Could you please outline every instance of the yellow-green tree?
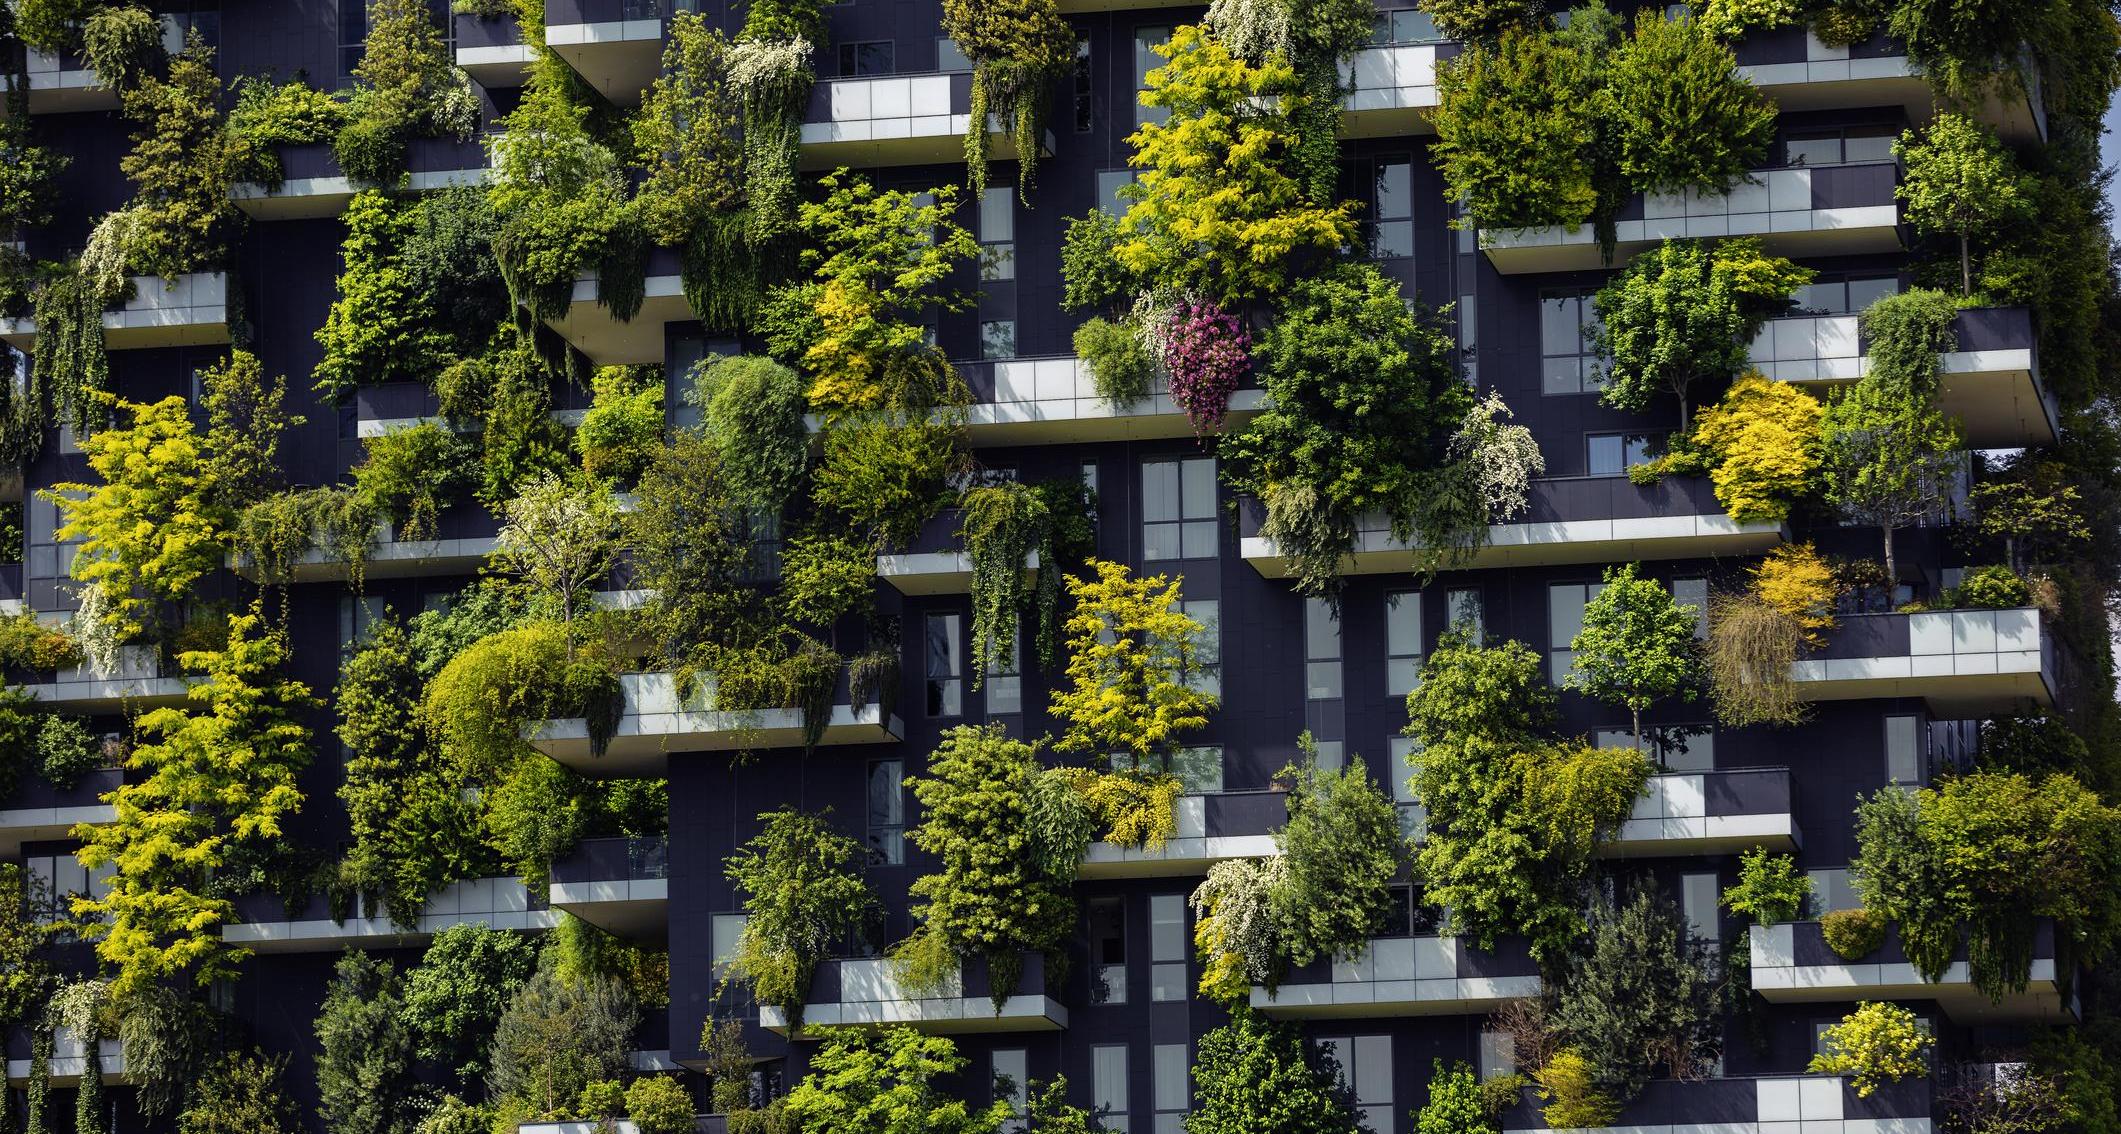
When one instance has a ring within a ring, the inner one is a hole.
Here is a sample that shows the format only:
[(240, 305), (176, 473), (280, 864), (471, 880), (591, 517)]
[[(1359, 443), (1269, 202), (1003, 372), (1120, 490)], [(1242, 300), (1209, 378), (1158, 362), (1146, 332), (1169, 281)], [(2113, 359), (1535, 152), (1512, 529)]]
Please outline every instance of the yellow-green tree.
[(1811, 395), (1789, 383), (1772, 381), (1755, 371), (1744, 374), (1734, 382), (1719, 403), (1702, 411), (1691, 439), (1702, 451), (1716, 496), (1730, 518), (1739, 523), (1778, 523), (1788, 517), (1791, 504), (1816, 488), (1820, 461), (1822, 407)]
[(1180, 27), (1169, 42), (1154, 49), (1170, 62), (1149, 73), (1142, 103), (1170, 110), (1168, 121), (1145, 123), (1130, 139), (1139, 181), (1121, 191), (1130, 201), (1113, 254), (1128, 271), (1173, 289), (1205, 295), (1228, 307), (1277, 292), (1294, 257), (1307, 251), (1324, 254), (1351, 244), (1357, 235), (1351, 204), (1323, 205), (1311, 202), (1289, 159), (1301, 140), (1292, 120), (1305, 100), (1294, 69), (1275, 57), (1255, 67), (1235, 57), (1204, 28)]
[(76, 855), (87, 869), (114, 868), (105, 896), (74, 899), (73, 911), (96, 937), (97, 956), (115, 971), (111, 992), (120, 1000), (166, 980), (187, 976), (202, 984), (230, 974), (237, 952), (222, 945), (221, 928), (234, 914), (229, 900), (208, 891), (215, 873), (240, 851), (269, 852), (284, 835), (282, 823), (304, 804), (297, 777), (312, 759), (309, 730), (296, 715), (316, 705), (306, 684), (280, 675), (290, 653), (284, 633), (266, 628), (256, 610), (230, 618), (227, 649), (184, 654), (182, 663), (208, 676), (189, 691), (190, 706), (158, 708), (138, 721), (143, 741), (128, 756), (129, 781), (104, 798), (115, 807), (115, 822), (77, 825), (72, 834), (84, 843)]
[(1066, 674), (1071, 686), (1057, 693), (1051, 711), (1068, 725), (1055, 747), (1062, 751), (1127, 752), (1139, 760), (1171, 751), (1181, 733), (1203, 727), (1219, 700), (1188, 682), (1197, 673), (1202, 626), (1180, 607), (1180, 583), (1161, 575), (1133, 578), (1124, 564), (1092, 559), (1097, 578), (1087, 581), (1070, 575), (1065, 581), (1076, 606), (1064, 625), (1069, 653)]

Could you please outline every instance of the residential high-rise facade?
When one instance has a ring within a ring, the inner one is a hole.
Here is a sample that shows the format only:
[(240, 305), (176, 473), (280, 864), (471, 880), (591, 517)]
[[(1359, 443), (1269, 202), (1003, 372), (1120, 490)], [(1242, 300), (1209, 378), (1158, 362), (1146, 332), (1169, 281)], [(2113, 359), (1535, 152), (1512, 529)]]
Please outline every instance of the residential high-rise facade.
[[(1560, 1125), (1531, 1079), (1585, 1056), (1618, 1127), (1920, 1133), (2002, 1102), (2099, 1009), (2105, 914), (2074, 902), (2118, 853), (2073, 837), (2109, 830), (2113, 449), (2106, 446), (2115, 286), (2091, 174), (2115, 47), (2107, 9), (2055, 0), (1928, 43), (1921, 0), (1749, 13), (1376, 3), (1368, 34), (1349, 33), (1349, 2), (851, 0), (819, 6), (731, 0), (199, 0), (150, 6), (14, 0), (8, 313), (17, 556), (0, 571), (11, 605), (14, 775), (0, 833), (28, 904), (7, 1055), (11, 1122), (36, 1094), (61, 1130), (85, 1075), (102, 1077), (105, 1130), (173, 1130), (207, 1064), (144, 1063), (119, 1037), (157, 988), (206, 1010), (216, 1042), (275, 1054), (304, 1130), (387, 1130), (345, 1118), (348, 1053), (375, 1053), (385, 1114), (508, 1093), (526, 1130), (592, 1111), (483, 1071), (496, 1015), (444, 1052), (326, 1004), (406, 994), (346, 975), (354, 949), (410, 977), (451, 926), (569, 939), (635, 1007), (609, 1077), (675, 1080), (709, 1116), (712, 1025), (739, 1024), (757, 1106), (788, 1093), (847, 1028), (894, 1024), (949, 1038), (963, 1063), (936, 1085), (978, 1107), (1055, 1078), (1110, 1131), (1175, 1134), (1229, 1090), (1201, 1043), (1238, 1016), (1290, 1026), (1369, 1131), (1407, 1134), (1442, 1069), (1527, 1078), (1487, 1119), (1511, 1132)], [(1097, 824), (1056, 881), (1031, 774), (982, 829), (932, 757), (962, 743), (995, 771), (1079, 722), (1060, 717), (1103, 619), (1171, 674), (1105, 688), (1136, 718), (1154, 695), (1211, 700), (1201, 720), (1123, 751), (1110, 728), (1028, 758), (1149, 791), (1147, 846)], [(798, 1023), (735, 962), (763, 902), (730, 867), (788, 809), (850, 840), (875, 916), (801, 955)], [(1283, 825), (1330, 799), (1301, 773), (1361, 760), (1371, 816), (1394, 814), (1385, 876), (1344, 827), (1310, 835), (1311, 872), (1261, 900), (1287, 920), (1345, 902), (1358, 933), (1240, 958), (1248, 994), (1202, 992), (1235, 908), (1194, 900), (1211, 868), (1293, 854)], [(926, 988), (888, 954), (942, 917), (937, 893), (1014, 869), (1058, 898), (1032, 948), (1026, 913)], [(1409, 694), (1506, 656), (1537, 661), (1533, 687), (1425, 739), (1483, 780), (1483, 811), (1421, 779)], [(1881, 1087), (1812, 1066), (1861, 1003), (1903, 1008), (1927, 1043)], [(1657, 1029), (1587, 1023), (1598, 987), (1709, 1007), (1663, 1054), (1596, 1050)], [(1155, 632), (1048, 587), (1097, 563), (1175, 584)], [(1438, 899), (1470, 875), (1416, 849), (1436, 838), (1497, 865), (1495, 906)], [(105, 1037), (90, 1060), (63, 990), (100, 975)], [(234, 388), (250, 362), (286, 383), (284, 432)], [(1772, 921), (1726, 895), (1780, 872), (1794, 905)], [(1643, 895), (1652, 938), (1595, 948)], [(1642, 619), (1605, 593), (1634, 564)], [(1530, 909), (1582, 920), (1553, 949)], [(268, 744), (261, 701), (307, 734)], [(1411, 305), (1357, 306), (1372, 282)]]

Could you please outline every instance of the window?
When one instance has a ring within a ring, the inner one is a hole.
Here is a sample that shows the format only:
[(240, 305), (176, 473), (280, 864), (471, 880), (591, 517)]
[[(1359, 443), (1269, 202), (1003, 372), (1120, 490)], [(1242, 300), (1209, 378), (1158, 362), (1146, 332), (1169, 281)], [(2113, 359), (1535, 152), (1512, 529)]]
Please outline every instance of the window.
[(1586, 434), (1588, 476), (1622, 476), (1632, 467), (1650, 462), (1663, 452), (1665, 439), (1660, 435), (1631, 434)]
[(1697, 639), (1705, 639), (1709, 630), (1708, 601), (1708, 583), (1706, 578), (1673, 578), (1669, 588), (1674, 600), (1679, 606), (1694, 608), (1696, 622), (1694, 634)]
[(1209, 457), (1144, 460), (1142, 467), (1143, 499), (1143, 556), (1144, 560), (1209, 559), (1217, 555), (1215, 461)]
[(116, 867), (110, 862), (90, 872), (71, 852), (45, 856), (25, 857), (26, 882), (32, 915), (40, 924), (76, 920), (71, 908), (71, 898), (77, 896), (101, 900), (108, 895)]
[[(1640, 747), (1651, 755), (1663, 772), (1706, 772), (1714, 769), (1714, 735), (1712, 726), (1705, 724), (1646, 726)], [(1626, 729), (1594, 730), (1593, 743), (1600, 747), (1628, 748), (1637, 746), (1632, 732)]]
[(1419, 749), (1416, 738), (1396, 735), (1388, 738), (1387, 749), (1389, 755), (1392, 792), (1403, 838), (1417, 842), (1424, 838), (1426, 831), (1426, 812), (1413, 791), (1413, 768), (1408, 759)]
[(1181, 612), (1200, 624), (1202, 629), (1196, 644), (1194, 671), (1188, 675), (1187, 684), (1195, 690), (1220, 696), (1220, 600), (1182, 600), (1180, 604)]
[(1453, 589), (1446, 593), (1446, 611), (1447, 623), (1450, 629), (1464, 632), (1476, 643), (1484, 638), (1484, 603), (1479, 589)]
[(1885, 773), (1890, 782), (1903, 785), (1918, 785), (1922, 780), (1920, 763), (1920, 719), (1911, 715), (1895, 715), (1884, 718)]
[(1080, 36), (1077, 40), (1073, 72), (1073, 105), (1075, 130), (1080, 133), (1089, 132), (1094, 125), (1094, 88), (1091, 53), (1088, 39)]
[(983, 192), (979, 202), (978, 220), (981, 255), (981, 280), (1011, 280), (1015, 278), (1014, 216), (1015, 190), (1010, 187), (990, 187)]
[(1830, 911), (1860, 908), (1862, 903), (1855, 893), (1846, 868), (1812, 869), (1806, 873), (1812, 884), (1808, 911), (1810, 918), (1817, 919)]
[(962, 615), (955, 613), (930, 613), (926, 619), (924, 674), (926, 678), (927, 711), (930, 717), (957, 717), (963, 714), (964, 673), (962, 637)]
[(1373, 25), (1372, 43), (1378, 45), (1431, 44), (1444, 42), (1445, 38), (1436, 27), (1428, 13), (1419, 9), (1407, 9), (1378, 14)]
[(1189, 794), (1213, 794), (1223, 791), (1223, 749), (1219, 746), (1199, 746), (1179, 749), (1170, 760), (1170, 771), (1180, 779), (1185, 792)]
[(1187, 1044), (1155, 1044), (1152, 1049), (1153, 1069), (1152, 1081), (1154, 1116), (1154, 1134), (1184, 1134), (1183, 1118), (1188, 1110), (1191, 1087)]
[(1091, 959), (1090, 978), (1090, 999), (1093, 1004), (1119, 1005), (1127, 1003), (1126, 930), (1123, 900), (1116, 897), (1093, 898), (1086, 903), (1085, 934)]
[(1887, 127), (1870, 126), (1797, 131), (1791, 133), (1785, 140), (1785, 165), (1790, 166), (1816, 166), (1893, 161), (1892, 146), (1899, 132)]
[(839, 44), (839, 74), (844, 77), (884, 76), (895, 73), (894, 42), (886, 40), (848, 43)]
[(1391, 1040), (1390, 1036), (1363, 1036), (1350, 1038), (1328, 1038), (1319, 1040), (1319, 1046), (1337, 1065), (1342, 1083), (1352, 1097), (1364, 1125), (1370, 1130), (1388, 1131), (1393, 1129), (1393, 1094)]
[[(1149, 72), (1162, 67), (1165, 61), (1154, 49), (1167, 42), (1171, 34), (1171, 27), (1158, 25), (1137, 28), (1135, 32), (1134, 51), (1134, 77), (1136, 90), (1144, 93), (1147, 89)], [(1170, 112), (1168, 108), (1143, 106), (1137, 97), (1135, 116), (1136, 125), (1152, 122), (1162, 123), (1168, 119)]]
[(898, 865), (904, 863), (903, 761), (896, 759), (871, 760), (868, 771), (867, 826), (870, 863), (878, 865)]
[(1881, 297), (1899, 293), (1898, 278), (1891, 276), (1864, 276), (1832, 279), (1816, 279), (1810, 284), (1799, 287), (1793, 295), (1794, 314), (1839, 315), (1860, 313)]
[(1187, 1000), (1190, 984), (1187, 973), (1186, 899), (1181, 894), (1151, 895), (1149, 899), (1151, 965), (1151, 1000), (1158, 1002), (1177, 1002)]
[(1483, 1030), (1479, 1035), (1478, 1068), (1480, 1080), (1486, 1081), (1515, 1074), (1517, 1068), (1513, 1038), (1505, 1032)]
[[(1008, 1102), (1014, 1115), (1022, 1116), (1026, 1108), (1029, 1075), (1028, 1066), (1028, 1052), (1024, 1049), (997, 1049), (990, 1054), (990, 1086), (995, 1100)], [(1020, 1122), (1007, 1125), (1007, 1129), (1020, 1129)]]
[(1542, 392), (1549, 395), (1576, 394), (1596, 391), (1602, 386), (1594, 348), (1597, 319), (1588, 291), (1544, 292), (1540, 300), (1540, 322), (1542, 365)]
[(1022, 683), (1023, 645), (1020, 626), (1012, 626), (1009, 660), (1004, 663), (998, 656), (989, 659), (983, 685), (986, 698), (986, 710), (989, 716), (1022, 713)]
[(1387, 695), (1401, 699), (1418, 684), (1423, 655), (1421, 596), (1420, 591), (1396, 591), (1386, 594), (1385, 609), (1387, 663), (1386, 667)]
[(1602, 592), (1604, 584), (1565, 583), (1549, 585), (1549, 680), (1559, 686), (1573, 669), (1574, 661), (1573, 642), (1582, 630), (1584, 608), (1590, 599)]
[(1713, 873), (1688, 873), (1681, 877), (1681, 902), (1683, 911), (1694, 936), (1703, 941), (1716, 942), (1720, 940), (1720, 929), (1718, 911), (1720, 892), (1717, 875)]
[(1093, 1047), (1092, 1086), (1093, 1106), (1104, 1129), (1112, 1134), (1131, 1134), (1127, 1096), (1127, 1048), (1123, 1045), (1100, 1045)]
[(1371, 256), (1376, 259), (1402, 258), (1414, 256), (1414, 234), (1411, 165), (1408, 161), (1383, 161), (1375, 164), (1372, 176), (1371, 194), (1373, 206), (1369, 223)]
[(1307, 700), (1334, 700), (1343, 697), (1343, 680), (1340, 627), (1329, 603), (1321, 598), (1306, 598), (1304, 608), (1306, 655), (1305, 679)]
[(1013, 358), (1017, 355), (1016, 338), (1016, 321), (1012, 319), (983, 321), (981, 325), (981, 359), (991, 360)]
[(735, 958), (739, 940), (746, 923), (747, 915), (739, 913), (712, 914), (711, 930), (712, 966), (717, 980), (724, 979), (727, 967)]
[(1108, 214), (1115, 217), (1123, 216), (1131, 203), (1120, 197), (1120, 189), (1136, 182), (1136, 174), (1129, 170), (1099, 170), (1096, 175), (1098, 206)]
[(954, 39), (939, 36), (936, 40), (937, 65), (936, 70), (944, 73), (969, 72), (974, 69), (972, 62), (955, 43)]
[(339, 32), (340, 75), (350, 77), (360, 62), (364, 51), (368, 25), (367, 0), (339, 0), (338, 22)]

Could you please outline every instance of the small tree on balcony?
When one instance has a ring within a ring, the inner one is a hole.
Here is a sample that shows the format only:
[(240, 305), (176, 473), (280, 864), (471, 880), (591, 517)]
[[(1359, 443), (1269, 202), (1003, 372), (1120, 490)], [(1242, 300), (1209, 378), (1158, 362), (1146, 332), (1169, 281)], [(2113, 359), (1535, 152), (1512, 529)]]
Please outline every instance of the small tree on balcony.
[(731, 962), (729, 979), (747, 983), (756, 1002), (782, 1009), (792, 1034), (802, 1028), (802, 1008), (816, 967), (836, 944), (869, 927), (881, 912), (857, 866), (867, 854), (860, 845), (828, 824), (824, 815), (782, 809), (762, 815), (763, 829), (725, 862), (725, 873), (744, 900), (746, 919)]
[(411, 1134), (414, 1038), (402, 1013), (403, 983), (393, 963), (352, 949), (339, 959), (314, 1025), (320, 1048), (316, 1063), (320, 1116), (333, 1134)]
[(1632, 36), (1624, 39), (1602, 72), (1604, 128), (1610, 133), (1615, 166), (1632, 191), (1667, 195), (1692, 189), (1711, 196), (1724, 194), (1764, 160), (1775, 129), (1778, 109), (1741, 74), (1732, 52), (1691, 17), (1668, 19), (1660, 10), (1637, 13)]
[(959, 1074), (968, 1063), (948, 1037), (923, 1035), (911, 1027), (834, 1030), (810, 1061), (808, 1074), (786, 1097), (782, 1112), (800, 1134), (995, 1134), (1014, 1115), (1010, 1100), (998, 1099), (980, 1110), (948, 1095), (938, 1081)]
[(1691, 703), (1705, 681), (1695, 631), (1700, 610), (1676, 603), (1667, 587), (1655, 580), (1638, 577), (1636, 563), (1605, 571), (1603, 589), (1584, 606), (1581, 630), (1571, 643), (1576, 662), (1564, 685), (1601, 701), (1622, 705), (1630, 712), (1635, 747), (1643, 748), (1641, 713), (1661, 701), (1676, 697)]
[(1124, 564), (1092, 559), (1096, 578), (1085, 580), (1070, 575), (1065, 582), (1077, 605), (1065, 624), (1069, 657), (1066, 673), (1071, 687), (1056, 693), (1051, 712), (1067, 724), (1055, 747), (1063, 752), (1126, 753), (1141, 765), (1171, 753), (1183, 733), (1206, 726), (1208, 713), (1219, 707), (1217, 698), (1193, 685), (1200, 671), (1203, 626), (1181, 609), (1180, 581), (1160, 575), (1134, 578)]
[(1193, 1065), (1193, 1107), (1183, 1120), (1186, 1134), (1255, 1134), (1266, 1130), (1282, 1134), (1357, 1134), (1367, 1128), (1356, 1115), (1342, 1075), (1348, 1074), (1293, 1024), (1273, 1020), (1241, 1006), (1233, 1011), (1231, 1022), (1202, 1036)]
[(1894, 144), (1894, 153), (1906, 168), (1895, 194), (1905, 203), (1906, 219), (1920, 234), (1954, 236), (1958, 245), (1963, 294), (1972, 295), (1971, 244), (2011, 224), (2033, 218), (2034, 187), (1990, 129), (1961, 114), (1943, 114), (1922, 132), (1908, 131)]
[(1596, 1054), (1592, 1076), (1599, 1088), (1622, 1102), (1634, 1098), (1658, 1071), (1682, 1080), (1699, 1077), (1712, 1066), (1721, 1046), (1723, 993), (1714, 947), (1697, 937), (1678, 905), (1646, 886), (1620, 906), (1604, 905), (1594, 914), (1588, 951), (1561, 982), (1553, 1020), (1573, 1048)]
[(1874, 372), (1839, 393), (1828, 404), (1823, 420), (1822, 470), (1828, 502), (1841, 508), (1849, 519), (1881, 529), (1888, 590), (1899, 581), (1893, 533), (1949, 506), (1950, 492), (1960, 466), (1961, 435), (1957, 423), (1938, 411), (1929, 393), (1893, 383)]
[(530, 481), (505, 507), (506, 519), (497, 536), (495, 549), (503, 567), (527, 581), (535, 592), (556, 603), (560, 622), (572, 643), (576, 616), (585, 610), (591, 590), (610, 572), (617, 555), (622, 513), (607, 487), (585, 477), (564, 478), (547, 472)]

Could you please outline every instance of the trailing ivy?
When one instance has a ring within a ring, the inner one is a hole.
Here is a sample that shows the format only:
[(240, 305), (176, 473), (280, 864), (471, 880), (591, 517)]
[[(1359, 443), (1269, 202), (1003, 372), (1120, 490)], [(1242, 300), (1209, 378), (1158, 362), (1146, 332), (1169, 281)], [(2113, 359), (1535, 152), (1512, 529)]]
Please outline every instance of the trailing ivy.
[(647, 175), (635, 197), (645, 235), (660, 245), (682, 249), (684, 256), (683, 286), (692, 311), (711, 330), (742, 330), (762, 297), (766, 280), (766, 248), (758, 239), (761, 227), (751, 218), (745, 156), (738, 128), (743, 115), (743, 96), (731, 73), (740, 53), (696, 13), (678, 13), (670, 22), (661, 75), (651, 86), (632, 125), (633, 145)]
[(745, 177), (750, 206), (752, 243), (761, 244), (790, 232), (796, 222), (798, 205), (797, 174), (802, 120), (814, 79), (812, 58), (826, 41), (826, 24), (820, 0), (763, 0), (747, 5), (743, 27), (729, 53), (729, 82), (741, 100)]
[(1056, 0), (943, 0), (942, 29), (974, 65), (965, 154), (973, 194), (984, 194), (987, 181), (989, 115), (995, 116), (1014, 141), (1019, 161), (1019, 195), (1027, 205), (1044, 141), (1044, 120), (1052, 84), (1075, 67), (1076, 34), (1062, 17)]
[[(973, 660), (975, 689), (987, 673), (1009, 670), (1019, 661), (1014, 648), (1021, 613), (1032, 607), (1036, 643), (1043, 661), (1050, 666), (1058, 659), (1057, 625), (1064, 567), (1082, 558), (1092, 545), (1085, 493), (1079, 480), (1042, 482), (1035, 485), (1004, 482), (967, 491), (963, 504), (964, 516), (960, 532), (972, 563)], [(1040, 559), (1035, 575), (1026, 565), (1034, 552)]]

